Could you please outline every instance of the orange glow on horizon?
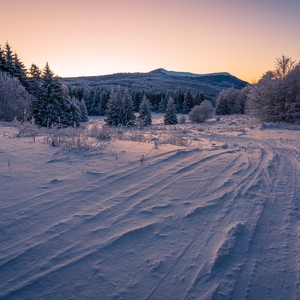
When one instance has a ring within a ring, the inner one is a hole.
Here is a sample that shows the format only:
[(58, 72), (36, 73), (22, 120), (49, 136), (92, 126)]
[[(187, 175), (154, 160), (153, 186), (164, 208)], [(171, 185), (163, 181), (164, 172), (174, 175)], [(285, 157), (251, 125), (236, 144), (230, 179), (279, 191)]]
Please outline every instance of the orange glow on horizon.
[(147, 72), (161, 67), (169, 70), (202, 73), (227, 72), (249, 82), (259, 79), (264, 72), (274, 68), (275, 58), (283, 54), (289, 56), (298, 61), (300, 54), (300, 45), (298, 39), (300, 1), (296, 0), (259, 0), (248, 1), (244, 0), (185, 0), (146, 1), (130, 0), (100, 1), (94, 0), (79, 1), (63, 0), (44, 1), (36, 0), (2, 0), (3, 13), (0, 22), (2, 46), (7, 40), (28, 68), (32, 62), (43, 68), (47, 60), (55, 73), (62, 77), (99, 75), (123, 72)]

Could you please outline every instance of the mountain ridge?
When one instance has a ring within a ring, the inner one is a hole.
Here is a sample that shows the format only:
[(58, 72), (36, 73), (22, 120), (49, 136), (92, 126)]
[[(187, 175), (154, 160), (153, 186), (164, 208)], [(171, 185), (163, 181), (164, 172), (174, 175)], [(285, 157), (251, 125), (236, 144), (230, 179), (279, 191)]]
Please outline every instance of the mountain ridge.
[(247, 85), (248, 83), (234, 76), (227, 72), (223, 72), (203, 74), (198, 74), (187, 72), (182, 72), (170, 71), (163, 68), (159, 68), (145, 73), (140, 72), (126, 73), (118, 73), (105, 75), (93, 76), (69, 77), (62, 78), (63, 82), (73, 87), (79, 87), (92, 88), (99, 87), (110, 90), (116, 88), (126, 89), (130, 91), (150, 91), (156, 93), (165, 92), (163, 93), (173, 92), (179, 89), (185, 91), (188, 89), (194, 94), (199, 93), (203, 93), (207, 100), (213, 100), (220, 91), (226, 88), (232, 88), (241, 89)]

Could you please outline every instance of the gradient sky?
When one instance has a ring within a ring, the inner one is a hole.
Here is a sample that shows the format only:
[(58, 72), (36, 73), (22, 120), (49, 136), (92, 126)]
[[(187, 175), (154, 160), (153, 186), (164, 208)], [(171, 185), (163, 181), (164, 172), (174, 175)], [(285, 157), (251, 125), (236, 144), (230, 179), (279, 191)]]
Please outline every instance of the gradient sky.
[(119, 72), (147, 72), (160, 67), (170, 70), (200, 73), (222, 72), (226, 71), (242, 79), (252, 82), (258, 79), (266, 71), (274, 68), (275, 59), (283, 54), (292, 57), (295, 61), (300, 61), (300, 0), (105, 0), (53, 0), (49, 1), (39, 0), (0, 0), (1, 13), (0, 24), (0, 45), (8, 41), (28, 68), (32, 62), (43, 68), (47, 60), (53, 72), (61, 76), (81, 76), (109, 74)]

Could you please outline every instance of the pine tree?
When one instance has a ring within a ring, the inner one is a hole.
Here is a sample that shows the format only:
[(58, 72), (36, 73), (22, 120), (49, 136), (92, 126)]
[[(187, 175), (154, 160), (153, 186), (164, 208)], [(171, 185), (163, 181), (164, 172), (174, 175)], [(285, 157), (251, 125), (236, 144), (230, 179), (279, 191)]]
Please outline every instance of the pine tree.
[(27, 70), (24, 64), (19, 58), (16, 52), (13, 55), (13, 67), (14, 71), (13, 76), (19, 79), (19, 80), (23, 86), (27, 89), (28, 89), (27, 71)]
[(144, 126), (148, 126), (152, 124), (152, 121), (150, 107), (150, 102), (144, 94), (142, 101), (140, 105), (139, 111), (139, 115), (138, 120), (139, 120), (141, 125)]
[(123, 109), (122, 104), (121, 94), (119, 90), (117, 91), (111, 91), (107, 106), (106, 117), (106, 123), (111, 126), (117, 126), (122, 124)]
[(189, 89), (188, 89), (185, 95), (183, 105), (183, 113), (188, 114), (190, 112), (194, 105), (194, 102), (193, 97)]
[(2, 48), (0, 44), (0, 71), (6, 71), (5, 67), (6, 63), (4, 50)]
[(83, 99), (79, 100), (80, 99), (75, 98), (78, 103), (78, 104), (80, 111), (81, 115), (80, 120), (82, 122), (87, 122), (88, 120), (88, 114), (85, 102)]
[[(178, 91), (177, 89), (175, 96), (175, 100), (174, 98), (176, 108), (176, 112), (181, 113), (183, 110), (183, 104), (185, 96), (182, 90), (180, 88)], [(169, 99), (168, 97), (167, 99)]]
[(164, 113), (166, 110), (168, 100), (170, 96), (168, 92), (165, 97), (162, 97), (160, 102), (159, 104), (158, 111), (162, 113)]
[(199, 105), (205, 100), (204, 94), (200, 92), (198, 92), (194, 98), (194, 106)]
[(7, 41), (4, 48), (4, 52), (5, 66), (4, 65), (5, 71), (6, 71), (12, 76), (14, 76), (14, 71), (13, 54), (11, 47)]
[(123, 115), (122, 120), (122, 125), (126, 126), (130, 125), (134, 125), (135, 116), (133, 110), (133, 104), (131, 95), (127, 92), (129, 91), (125, 91), (122, 96)]
[(164, 118), (164, 124), (167, 125), (173, 125), (178, 123), (177, 117), (175, 113), (175, 107), (174, 100), (171, 96), (168, 101), (168, 102)]
[(40, 90), (41, 80), (41, 72), (39, 68), (34, 64), (32, 64), (28, 71), (28, 79), (27, 77), (28, 86), (27, 90), (28, 90), (30, 94), (34, 95), (37, 98)]
[(69, 92), (67, 87), (62, 85), (57, 77), (54, 76), (54, 74), (49, 67), (48, 62), (42, 72), (41, 81), (39, 88), (36, 99), (32, 102), (32, 114), (35, 119), (36, 124), (43, 126), (50, 126), (54, 125), (61, 126), (78, 126), (81, 119), (80, 109), (76, 102), (69, 97)]
[(230, 114), (228, 106), (227, 98), (225, 97), (218, 97), (216, 103), (215, 111), (216, 115), (226, 115)]

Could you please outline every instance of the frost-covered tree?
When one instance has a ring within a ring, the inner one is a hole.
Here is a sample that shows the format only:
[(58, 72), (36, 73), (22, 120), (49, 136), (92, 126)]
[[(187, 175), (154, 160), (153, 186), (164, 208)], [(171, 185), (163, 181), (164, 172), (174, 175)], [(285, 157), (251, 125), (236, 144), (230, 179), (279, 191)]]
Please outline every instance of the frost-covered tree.
[(195, 95), (194, 100), (193, 106), (194, 104), (194, 106), (199, 105), (205, 100), (204, 94), (200, 92), (199, 92)]
[(49, 67), (47, 62), (42, 74), (41, 79), (39, 90), (35, 99), (32, 104), (32, 113), (36, 123), (42, 126), (50, 126), (54, 125), (63, 126), (78, 126), (82, 116), (78, 104), (74, 100), (70, 98), (67, 87), (62, 84)]
[(175, 106), (174, 99), (171, 97), (170, 97), (167, 104), (166, 111), (164, 117), (164, 124), (167, 125), (173, 125), (178, 123), (178, 121), (177, 117), (175, 113)]
[(285, 78), (286, 87), (285, 102), (285, 117), (286, 121), (294, 123), (300, 124), (300, 63), (298, 63), (293, 69), (293, 70), (289, 72)]
[(282, 79), (286, 77), (295, 67), (295, 61), (291, 58), (284, 55), (282, 55), (282, 56), (276, 59), (274, 76), (279, 79)]
[(13, 55), (13, 72), (12, 76), (18, 78), (21, 83), (26, 89), (28, 88), (27, 71), (27, 70), (24, 64), (19, 58), (16, 52)]
[(166, 111), (166, 107), (167, 107), (168, 100), (170, 96), (168, 93), (166, 96), (161, 98), (161, 100), (159, 104), (158, 111), (162, 113), (164, 113)]
[(189, 89), (188, 89), (186, 93), (185, 93), (183, 105), (183, 113), (188, 114), (190, 112), (194, 105), (194, 101), (193, 96), (191, 93)]
[(226, 115), (230, 114), (230, 111), (228, 101), (226, 95), (222, 94), (221, 95), (222, 91), (218, 96), (217, 95), (216, 102), (215, 111), (216, 115)]
[[(180, 89), (178, 89), (175, 94), (175, 95), (174, 99), (175, 103), (176, 112), (180, 113), (183, 112), (183, 105), (185, 97), (185, 96), (184, 92)], [(168, 97), (166, 102), (168, 101), (169, 97)]]
[(28, 71), (28, 75), (29, 77), (27, 78), (28, 84), (28, 91), (33, 95), (37, 97), (40, 89), (41, 81), (41, 71), (37, 65), (33, 64), (32, 64)]
[(134, 125), (135, 116), (133, 110), (133, 104), (132, 97), (127, 90), (122, 94), (122, 102), (123, 112), (122, 125), (128, 126), (129, 125)]
[(120, 89), (116, 91), (111, 91), (107, 106), (106, 117), (106, 123), (111, 126), (117, 126), (122, 124), (123, 112), (122, 101)]
[(214, 112), (214, 108), (211, 102), (207, 100), (204, 100), (201, 104), (194, 107), (189, 114), (189, 118), (191, 122), (196, 123), (202, 123), (213, 116)]
[(215, 100), (216, 103), (215, 112), (218, 115), (239, 114), (243, 114), (244, 113), (245, 103), (247, 98), (248, 88), (248, 87), (243, 88), (245, 89), (240, 90), (231, 88), (222, 90), (217, 96)]
[(6, 71), (11, 75), (13, 76), (14, 72), (13, 53), (12, 49), (9, 43), (7, 41), (4, 47), (4, 59), (5, 63), (4, 67), (4, 71)]
[(152, 124), (152, 120), (150, 106), (150, 102), (144, 94), (142, 101), (140, 105), (139, 112), (138, 120), (142, 126), (148, 126)]
[(119, 89), (116, 91), (112, 91), (110, 95), (110, 97), (108, 101), (106, 115), (106, 123), (111, 126), (116, 126), (121, 125), (125, 126), (132, 125), (134, 124), (135, 116), (133, 112), (133, 105), (131, 96), (127, 91), (123, 92), (122, 93)]
[(2, 48), (0, 44), (0, 71), (6, 71), (5, 68), (6, 63), (5, 58), (4, 50)]
[(264, 121), (275, 121), (280, 119), (279, 115), (280, 113), (279, 109), (278, 94), (279, 89), (277, 80), (275, 80), (273, 72), (269, 71), (269, 72), (265, 73), (258, 83), (252, 86), (249, 92), (247, 100), (247, 109), (249, 113), (256, 116), (260, 118)]
[(12, 77), (5, 72), (0, 72), (0, 119), (6, 121), (12, 121), (16, 118), (20, 120), (26, 119), (30, 112), (30, 105), (33, 98), (25, 89), (17, 79)]

